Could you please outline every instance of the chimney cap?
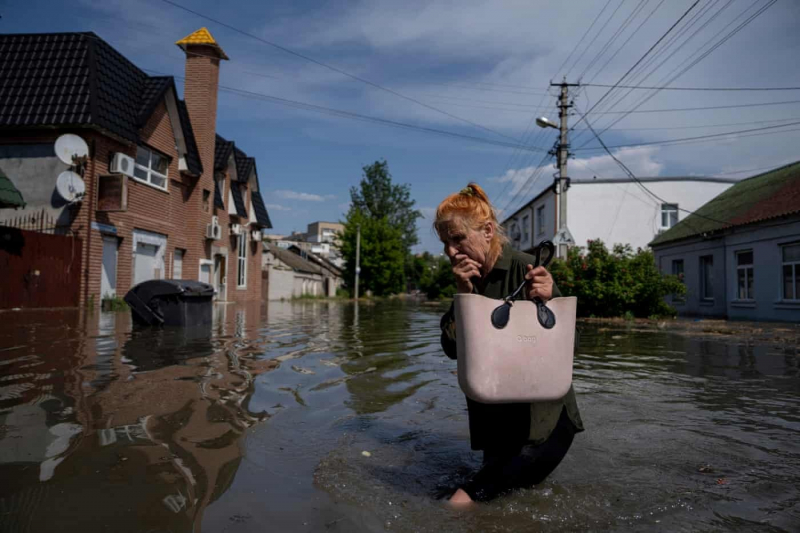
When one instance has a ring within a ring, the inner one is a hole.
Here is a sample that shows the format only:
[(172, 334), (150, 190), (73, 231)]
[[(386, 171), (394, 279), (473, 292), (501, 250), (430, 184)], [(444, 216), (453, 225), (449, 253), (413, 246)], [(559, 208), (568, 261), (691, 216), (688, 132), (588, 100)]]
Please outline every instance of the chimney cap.
[(214, 49), (222, 59), (228, 60), (228, 57), (216, 41), (206, 27), (203, 27), (188, 35), (175, 43), (177, 45), (186, 52), (188, 47), (193, 45), (204, 46), (208, 46)]

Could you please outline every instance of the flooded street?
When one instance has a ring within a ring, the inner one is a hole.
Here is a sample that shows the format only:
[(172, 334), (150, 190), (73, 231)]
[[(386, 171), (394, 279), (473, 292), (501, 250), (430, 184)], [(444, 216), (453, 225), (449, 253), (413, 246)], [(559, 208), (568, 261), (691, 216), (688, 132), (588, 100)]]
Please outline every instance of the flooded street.
[(177, 330), (133, 330), (127, 313), (82, 316), (78, 311), (3, 312), (0, 320), (0, 532), (87, 531), (144, 532), (367, 531), (800, 531), (800, 358), (797, 347), (750, 346), (723, 339), (699, 339), (663, 331), (637, 332), (626, 326), (582, 325), (574, 379), (586, 432), (579, 434), (564, 462), (544, 484), (459, 513), (444, 506), (436, 496), (459, 485), (480, 463), (480, 456), (470, 451), (465, 400), (456, 383), (455, 365), (440, 349), (438, 321), (445, 308), (398, 301), (370, 304), (323, 302), (271, 302), (269, 307), (217, 306), (212, 333)]

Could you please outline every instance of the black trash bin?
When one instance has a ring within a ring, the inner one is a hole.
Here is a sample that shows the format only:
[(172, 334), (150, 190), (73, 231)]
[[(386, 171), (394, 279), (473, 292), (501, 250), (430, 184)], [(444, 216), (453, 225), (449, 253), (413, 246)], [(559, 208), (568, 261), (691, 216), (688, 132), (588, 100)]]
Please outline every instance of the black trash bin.
[(143, 325), (160, 325), (194, 327), (212, 324), (212, 299), (215, 292), (213, 286), (201, 282), (189, 280), (150, 280), (134, 286), (126, 295), (124, 300), (130, 306), (134, 322)]

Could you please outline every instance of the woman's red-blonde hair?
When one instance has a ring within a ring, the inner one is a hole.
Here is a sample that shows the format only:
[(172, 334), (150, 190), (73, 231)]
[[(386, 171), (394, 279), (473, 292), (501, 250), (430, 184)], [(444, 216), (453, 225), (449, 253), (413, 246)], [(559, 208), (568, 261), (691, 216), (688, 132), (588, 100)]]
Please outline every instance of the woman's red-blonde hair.
[(496, 257), (500, 255), (503, 246), (507, 241), (503, 228), (498, 223), (495, 211), (486, 193), (478, 184), (470, 182), (464, 189), (445, 198), (437, 207), (434, 228), (441, 239), (446, 234), (454, 222), (463, 225), (462, 229), (470, 228), (476, 230), (482, 228), (486, 222), (491, 222), (494, 227), (494, 236), (490, 246), (490, 253)]

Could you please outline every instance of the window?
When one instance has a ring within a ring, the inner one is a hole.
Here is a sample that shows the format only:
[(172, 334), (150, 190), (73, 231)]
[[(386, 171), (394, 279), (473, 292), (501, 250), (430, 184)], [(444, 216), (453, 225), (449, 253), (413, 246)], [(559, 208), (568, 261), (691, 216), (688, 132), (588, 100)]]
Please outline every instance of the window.
[(522, 226), (523, 226), (522, 231), (522, 240), (525, 242), (529, 241), (530, 236), (529, 232), (530, 228), (530, 218), (527, 214), (523, 217)]
[[(684, 283), (684, 259), (678, 260), (672, 260), (672, 275), (676, 275), (681, 283)], [(680, 295), (673, 295), (673, 302), (679, 302), (681, 303), (685, 301), (684, 297)]]
[(238, 258), (237, 287), (242, 288), (246, 287), (246, 278), (247, 256), (247, 237), (246, 232), (239, 235), (237, 239), (237, 254)]
[(678, 221), (678, 204), (667, 204), (665, 203), (661, 205), (661, 229), (666, 230), (674, 226)]
[(536, 213), (536, 225), (538, 228), (538, 235), (544, 234), (545, 230), (545, 207), (544, 205), (537, 208)]
[(182, 265), (185, 251), (181, 249), (175, 249), (173, 260), (173, 279), (179, 280), (182, 279)]
[(753, 250), (741, 251), (736, 253), (737, 271), (737, 299), (742, 300), (754, 300), (753, 279), (754, 270), (753, 265)]
[(134, 178), (159, 188), (166, 190), (167, 186), (167, 177), (169, 161), (166, 156), (157, 153), (144, 146), (138, 146), (135, 162), (134, 171)]
[(783, 300), (800, 300), (800, 242), (795, 244), (787, 245), (782, 247), (782, 262), (783, 284)]
[(713, 289), (713, 283), (714, 279), (713, 272), (713, 256), (702, 256), (700, 259), (700, 294), (702, 300), (714, 300)]

